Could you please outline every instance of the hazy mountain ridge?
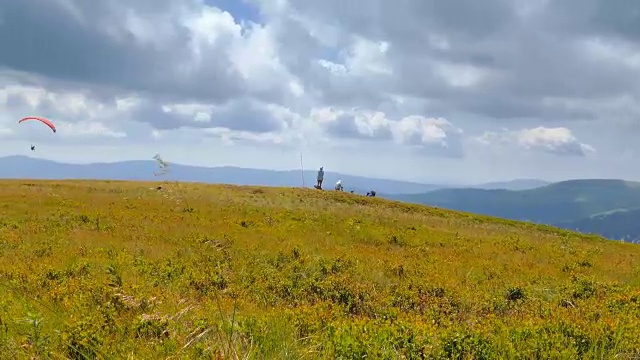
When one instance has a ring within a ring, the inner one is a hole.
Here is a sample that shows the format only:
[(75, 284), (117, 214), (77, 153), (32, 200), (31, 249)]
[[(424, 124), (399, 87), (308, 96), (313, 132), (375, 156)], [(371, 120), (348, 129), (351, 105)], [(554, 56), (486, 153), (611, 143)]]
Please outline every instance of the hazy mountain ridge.
[[(125, 161), (110, 163), (71, 164), (20, 156), (0, 157), (0, 178), (66, 179), (100, 179), (123, 180), (160, 180), (165, 179), (191, 182), (222, 183), (241, 185), (253, 185), (299, 187), (303, 185), (302, 172), (298, 170), (288, 170), (282, 171), (244, 168), (228, 166), (214, 167), (193, 166), (170, 163), (170, 172), (163, 176), (153, 175), (160, 170), (155, 160), (148, 160)], [(423, 184), (405, 181), (370, 178), (326, 171), (324, 185), (324, 189), (332, 189), (334, 183), (341, 178), (346, 190), (358, 192), (366, 192), (373, 189), (380, 193), (390, 192), (411, 193), (421, 193), (441, 188), (448, 185)], [(317, 170), (304, 170), (304, 182), (306, 187), (311, 187), (315, 182)]]
[(466, 188), (457, 188), (441, 189), (421, 194), (400, 194), (391, 196), (397, 200), (411, 202), (451, 209), (500, 217), (509, 219), (529, 221), (556, 226), (568, 229), (594, 233), (613, 239), (623, 239), (631, 241), (640, 238), (640, 225), (636, 226), (635, 222), (640, 211), (640, 182), (615, 179), (580, 179), (559, 182), (532, 189), (516, 191), (510, 190), (489, 190)]
[[(286, 170), (282, 171), (245, 168), (228, 166), (212, 167), (193, 166), (170, 163), (170, 173), (162, 177), (155, 176), (153, 172), (158, 172), (159, 168), (155, 160), (139, 160), (108, 163), (70, 164), (24, 156), (9, 156), (0, 158), (0, 178), (66, 179), (100, 179), (123, 180), (155, 180), (166, 179), (191, 182), (222, 183), (241, 185), (254, 185), (296, 187), (302, 186), (302, 172), (298, 170)], [(428, 184), (388, 179), (371, 178), (334, 172), (325, 169), (324, 189), (332, 189), (335, 182), (341, 178), (346, 190), (362, 194), (374, 189), (381, 197), (387, 194), (417, 194), (456, 186), (449, 184)], [(536, 186), (545, 182), (540, 180), (518, 179), (517, 180), (474, 185), (470, 185), (478, 188), (511, 187), (520, 188), (528, 186)], [(315, 182), (317, 170), (304, 170), (304, 182), (306, 187), (312, 187)]]
[(556, 226), (585, 233), (589, 233), (598, 234), (607, 238), (612, 239), (635, 243), (640, 243), (640, 208), (634, 209), (620, 209), (594, 215), (593, 216), (569, 222), (554, 224)]
[(517, 179), (509, 181), (491, 182), (473, 186), (468, 186), (471, 188), (491, 190), (494, 189), (519, 190), (523, 190), (532, 189), (540, 187), (551, 184), (552, 183), (547, 181), (536, 179)]

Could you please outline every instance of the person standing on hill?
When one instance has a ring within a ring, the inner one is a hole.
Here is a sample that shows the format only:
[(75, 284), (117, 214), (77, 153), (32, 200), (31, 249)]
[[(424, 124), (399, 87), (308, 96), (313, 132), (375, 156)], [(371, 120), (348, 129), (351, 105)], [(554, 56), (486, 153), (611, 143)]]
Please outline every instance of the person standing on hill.
[(316, 188), (318, 189), (322, 189), (322, 184), (324, 176), (324, 172), (323, 167), (320, 167), (320, 168), (317, 174), (317, 183)]

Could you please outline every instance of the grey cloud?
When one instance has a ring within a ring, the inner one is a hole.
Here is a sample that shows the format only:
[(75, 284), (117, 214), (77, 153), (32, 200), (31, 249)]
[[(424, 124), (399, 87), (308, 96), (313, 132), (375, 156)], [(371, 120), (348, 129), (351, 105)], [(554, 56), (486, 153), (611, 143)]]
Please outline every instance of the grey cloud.
[[(192, 57), (189, 45), (191, 38), (187, 29), (178, 23), (170, 12), (180, 10), (180, 6), (191, 7), (197, 2), (186, 1), (84, 1), (67, 0), (51, 1), (18, 0), (5, 0), (0, 6), (5, 19), (0, 25), (0, 46), (5, 49), (0, 56), (0, 64), (12, 69), (39, 74), (58, 79), (111, 86), (132, 90), (153, 92), (166, 95), (223, 100), (242, 94), (244, 85), (241, 78), (232, 71), (228, 57), (222, 55), (225, 44), (210, 48), (202, 54), (202, 61), (206, 66), (195, 69), (192, 73), (181, 71), (179, 67), (188, 65)], [(155, 35), (160, 41), (152, 45), (139, 43), (124, 26), (128, 9), (139, 15), (154, 18), (160, 30), (167, 29)]]
[(86, 93), (80, 92), (58, 92), (47, 89), (42, 89), (38, 87), (27, 87), (29, 92), (21, 92), (23, 88), (0, 87), (0, 92), (6, 92), (6, 97), (5, 108), (16, 117), (21, 118), (25, 116), (43, 116), (55, 121), (60, 120), (66, 123), (76, 123), (91, 120), (115, 122), (119, 122), (118, 118), (108, 118), (113, 114), (113, 110), (115, 103), (113, 98), (107, 99), (110, 101), (106, 101), (92, 97), (90, 92)]
[(640, 37), (640, 29), (637, 24), (640, 19), (640, 3), (633, 0), (618, 0), (614, 2), (603, 0), (565, 0), (563, 1), (550, 1), (546, 11), (540, 14), (540, 18), (544, 21), (547, 26), (559, 31), (575, 34), (582, 34), (617, 37), (636, 42)]
[(275, 118), (273, 114), (263, 104), (253, 101), (245, 99), (230, 102), (220, 109), (213, 112), (211, 119), (212, 125), (227, 128), (231, 130), (255, 132), (258, 133), (276, 131), (282, 129), (283, 125), (283, 120)]
[[(508, 94), (489, 94), (484, 96), (465, 95), (458, 98), (458, 104), (462, 105), (460, 109), (465, 109), (467, 112), (489, 116), (496, 119), (513, 119), (528, 118), (534, 120), (545, 122), (551, 122), (559, 120), (593, 120), (597, 118), (593, 112), (583, 108), (573, 108), (569, 106), (568, 101), (560, 101), (553, 104), (545, 103), (542, 98), (520, 96)], [(447, 103), (444, 100), (439, 106), (446, 108)]]
[(135, 107), (128, 116), (134, 120), (146, 123), (158, 130), (165, 130), (176, 129), (187, 124), (193, 123), (193, 116), (189, 116), (188, 114), (180, 114), (172, 112), (166, 112), (162, 110), (162, 105), (148, 100), (135, 106)]
[(498, 0), (478, 2), (473, 0), (452, 0), (444, 2), (439, 0), (424, 0), (420, 1), (406, 0), (392, 2), (381, 0), (372, 0), (367, 2), (366, 6), (357, 2), (346, 3), (336, 0), (331, 0), (320, 2), (309, 0), (291, 1), (291, 6), (298, 12), (327, 20), (331, 18), (338, 20), (340, 25), (352, 33), (358, 33), (368, 37), (383, 39), (395, 42), (398, 38), (405, 38), (411, 43), (426, 39), (430, 29), (436, 29), (461, 39), (481, 39), (501, 29), (510, 20), (511, 6), (511, 0)]
[[(236, 69), (229, 51), (232, 39), (224, 35), (217, 37), (213, 44), (205, 44), (199, 48), (199, 60), (192, 52), (194, 34), (179, 22), (182, 14), (196, 15), (205, 8), (199, 0), (126, 0), (104, 1), (60, 0), (43, 1), (29, 0), (8, 0), (0, 3), (0, 11), (3, 20), (0, 24), (0, 46), (7, 51), (0, 52), (0, 83), (5, 84), (18, 84), (43, 87), (52, 90), (72, 90), (110, 108), (114, 107), (116, 98), (131, 96), (144, 99), (129, 115), (131, 119), (148, 124), (157, 129), (173, 129), (183, 126), (199, 128), (211, 126), (227, 126), (231, 129), (260, 132), (278, 130), (283, 124), (264, 108), (262, 101), (284, 102), (290, 94), (287, 81), (273, 81), (273, 73), (269, 74), (272, 85), (265, 87), (260, 78), (244, 79)], [(215, 120), (209, 123), (194, 121), (192, 116), (162, 111), (162, 104), (191, 102), (193, 101), (219, 107)], [(154, 27), (147, 42), (138, 40), (127, 20), (133, 14), (151, 21)], [(65, 121), (81, 121), (81, 115), (59, 114), (51, 100), (44, 99), (37, 110), (50, 116), (64, 115)], [(11, 95), (9, 105), (20, 107), (24, 100)], [(260, 82), (261, 86), (251, 87), (250, 81)]]
[[(559, 121), (604, 119), (603, 114), (633, 117), (640, 92), (640, 72), (619, 62), (620, 56), (605, 61), (589, 56), (583, 41), (599, 35), (605, 41), (616, 40), (638, 50), (639, 46), (624, 41), (636, 40), (635, 11), (640, 5), (628, 0), (613, 3), (602, 0), (539, 2), (526, 1), (537, 8), (526, 16), (518, 15), (525, 0), (413, 0), (352, 2), (295, 0), (283, 11), (275, 11), (276, 2), (260, 2), (266, 16), (263, 21), (276, 35), (277, 58), (284, 63), (286, 71), (268, 62), (254, 73), (265, 80), (244, 79), (234, 68), (228, 52), (231, 40), (224, 37), (202, 49), (199, 67), (190, 48), (194, 35), (179, 22), (180, 14), (201, 12), (200, 0), (122, 0), (100, 1), (58, 0), (4, 0), (0, 5), (0, 47), (0, 69), (10, 69), (18, 83), (79, 89), (94, 100), (113, 108), (115, 96), (133, 95), (146, 99), (129, 117), (159, 129), (223, 127), (238, 131), (258, 133), (282, 130), (285, 123), (265, 104), (272, 101), (298, 114), (308, 114), (311, 108), (330, 106), (345, 109), (379, 110), (394, 120), (417, 114), (455, 119), (452, 114), (506, 121), (529, 119), (538, 123)], [(392, 74), (333, 74), (318, 63), (320, 58), (339, 63), (349, 54), (347, 47), (358, 37), (389, 42), (386, 60), (393, 70)], [(388, 128), (380, 127), (374, 135), (361, 133), (353, 117), (345, 117), (327, 125), (325, 130), (335, 137), (389, 139), (394, 136)], [(405, 143), (425, 153), (462, 154), (461, 136), (448, 133), (445, 147), (436, 142), (424, 144), (419, 134), (408, 135)], [(193, 100), (213, 108), (211, 121), (194, 121), (192, 114), (163, 112), (162, 104), (187, 103)], [(140, 41), (126, 22), (131, 13), (151, 20), (157, 25), (148, 42)], [(449, 84), (444, 66), (453, 66), (452, 74), (461, 77), (470, 69), (482, 73), (477, 83), (466, 86)], [(304, 96), (290, 96), (288, 70), (304, 85)], [(613, 104), (624, 95), (633, 100), (619, 108), (597, 104)], [(44, 102), (39, 110), (55, 113), (55, 104)], [(9, 97), (9, 106), (20, 107), (22, 99)], [(565, 145), (559, 153), (576, 153), (577, 148)], [(396, 102), (396, 95), (407, 99), (409, 105)], [(258, 50), (247, 56), (263, 56)], [(78, 113), (70, 121), (80, 120)]]
[(267, 109), (265, 104), (247, 99), (240, 99), (231, 101), (220, 107), (214, 107), (209, 111), (210, 119), (200, 120), (196, 119), (196, 112), (164, 111), (162, 103), (147, 99), (136, 105), (129, 115), (134, 120), (146, 123), (158, 130), (167, 130), (176, 129), (181, 127), (204, 128), (222, 127), (230, 130), (260, 133), (281, 130), (284, 120), (278, 119)]
[(329, 135), (330, 135), (342, 138), (350, 138), (354, 137), (357, 138), (362, 136), (358, 130), (355, 120), (353, 115), (346, 114), (342, 114), (332, 121), (327, 124), (325, 128)]
[(446, 145), (438, 144), (424, 144), (415, 145), (413, 149), (416, 154), (422, 157), (436, 157), (457, 159), (464, 158), (465, 156), (464, 146), (460, 138), (456, 138), (454, 139), (449, 139)]
[[(301, 0), (290, 2), (290, 6), (303, 18), (336, 26), (343, 31), (339, 46), (343, 46), (351, 34), (359, 34), (369, 39), (389, 41), (391, 47), (387, 55), (394, 70), (393, 75), (373, 77), (339, 77), (316, 65), (315, 56), (328, 53), (318, 37), (312, 38), (305, 32), (283, 29), (279, 33), (282, 49), (289, 57), (288, 63), (320, 94), (320, 99), (329, 104), (350, 104), (375, 109), (392, 93), (416, 96), (428, 99), (441, 109), (453, 109), (501, 119), (520, 118), (537, 118), (548, 121), (597, 118), (601, 115), (594, 106), (595, 100), (610, 99), (630, 94), (640, 94), (638, 71), (614, 62), (604, 62), (587, 54), (582, 41), (592, 36), (606, 36), (610, 38), (633, 40), (640, 29), (634, 26), (635, 11), (640, 5), (630, 0), (612, 3), (600, 0), (549, 2), (544, 7), (541, 3), (527, 2), (539, 8), (523, 17), (519, 14), (522, 2), (507, 0), (490, 0), (479, 2), (468, 0), (440, 1), (436, 0), (391, 2), (379, 0), (368, 1), (366, 7), (358, 3), (348, 4), (334, 0), (322, 1)], [(443, 80), (435, 62), (472, 66), (487, 74), (475, 86), (455, 87)], [(569, 108), (560, 104), (564, 99), (568, 102), (577, 99), (591, 99), (579, 108)], [(446, 46), (433, 41), (435, 37), (441, 37)], [(304, 47), (297, 47), (303, 40), (293, 41), (304, 38)]]
[(21, 94), (8, 94), (6, 98), (6, 101), (5, 105), (8, 110), (15, 110), (22, 109), (28, 106), (28, 103), (26, 98)]
[[(25, 102), (13, 101), (14, 106), (6, 108), (5, 117), (8, 121), (1, 128), (7, 128), (11, 130), (10, 140), (18, 140), (37, 144), (48, 147), (53, 146), (88, 145), (104, 145), (116, 142), (120, 144), (131, 143), (127, 129), (122, 123), (110, 121), (104, 118), (98, 119), (89, 119), (78, 114), (76, 119), (66, 116), (56, 116), (60, 113), (54, 110), (45, 116), (54, 123), (57, 129), (55, 134), (44, 124), (35, 120), (19, 123), (18, 120), (27, 116), (41, 115), (48, 106), (45, 102), (33, 108)], [(9, 98), (21, 99), (10, 94)]]
[(364, 133), (358, 128), (355, 116), (351, 114), (342, 114), (334, 120), (329, 122), (325, 127), (325, 129), (329, 135), (341, 138), (371, 139), (374, 140), (392, 140), (393, 136), (389, 126), (383, 126), (376, 128), (374, 128), (370, 134)]
[(580, 143), (573, 142), (551, 147), (544, 147), (543, 149), (545, 152), (560, 156), (587, 156), (584, 148)]

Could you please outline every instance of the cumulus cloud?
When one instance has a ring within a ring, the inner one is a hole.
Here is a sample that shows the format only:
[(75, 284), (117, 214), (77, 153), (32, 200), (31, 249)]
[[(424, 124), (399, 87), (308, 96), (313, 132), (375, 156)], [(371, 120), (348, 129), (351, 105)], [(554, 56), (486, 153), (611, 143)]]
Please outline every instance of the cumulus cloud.
[(502, 132), (487, 132), (478, 138), (478, 141), (487, 146), (495, 146), (514, 145), (527, 150), (543, 151), (552, 154), (562, 156), (585, 156), (589, 153), (595, 152), (595, 150), (591, 145), (579, 142), (569, 129), (562, 127), (547, 128), (542, 126), (534, 128), (511, 131), (505, 130)]
[(461, 138), (463, 131), (444, 118), (428, 118), (416, 115), (408, 116), (396, 120), (388, 118), (384, 112), (373, 112), (354, 109), (348, 110), (341, 110), (330, 108), (314, 109), (311, 117), (324, 131), (329, 137), (361, 139), (398, 144), (423, 150), (425, 155), (449, 156), (454, 157), (461, 156), (463, 152)]
[[(313, 146), (318, 152), (341, 146), (366, 144), (390, 154), (408, 154), (417, 165), (440, 157), (457, 168), (466, 168), (470, 157), (468, 146), (480, 143), (502, 144), (525, 150), (583, 157), (594, 150), (612, 157), (631, 146), (597, 137), (579, 142), (569, 129), (581, 134), (615, 131), (622, 137), (637, 131), (640, 114), (640, 34), (632, 25), (640, 5), (633, 1), (571, 0), (561, 2), (518, 0), (410, 0), (399, 2), (367, 0), (366, 4), (333, 0), (260, 1), (250, 0), (224, 9), (204, 0), (130, 0), (96, 1), (70, 0), (7, 0), (0, 3), (0, 103), (5, 111), (0, 116), (0, 135), (8, 139), (55, 141), (15, 124), (24, 115), (46, 115), (60, 124), (60, 137), (81, 145), (81, 140), (117, 144), (126, 152), (127, 146), (172, 142), (183, 144), (221, 143), (240, 147), (249, 144), (266, 149)], [(496, 127), (523, 129), (517, 131), (487, 132)], [(416, 165), (406, 165), (406, 173), (415, 172)]]
[(229, 14), (213, 8), (204, 7), (196, 1), (139, 1), (87, 2), (68, 0), (59, 1), (9, 0), (2, 3), (5, 17), (0, 34), (0, 44), (11, 51), (4, 52), (2, 64), (16, 70), (74, 82), (89, 83), (122, 89), (153, 92), (165, 95), (203, 97), (217, 99), (226, 99), (243, 92), (241, 77), (227, 56), (220, 56), (240, 37), (240, 29)]
[[(335, 94), (361, 106), (372, 106), (390, 94), (402, 94), (422, 97), (430, 100), (433, 109), (448, 111), (454, 109), (504, 120), (515, 117), (586, 119), (602, 115), (591, 101), (584, 102), (577, 106), (576, 100), (597, 98), (612, 99), (638, 90), (637, 75), (629, 77), (638, 67), (632, 59), (638, 56), (638, 49), (629, 39), (625, 29), (615, 25), (617, 21), (631, 21), (624, 11), (605, 11), (610, 16), (602, 17), (601, 11), (604, 7), (602, 0), (588, 0), (584, 2), (542, 2), (534, 6), (528, 1), (490, 0), (480, 4), (467, 0), (450, 0), (445, 4), (437, 0), (394, 2), (369, 0), (366, 7), (330, 0), (320, 3), (308, 0), (300, 0), (278, 5), (291, 19), (298, 27), (311, 34), (305, 40), (308, 44), (301, 48), (305, 59), (328, 48), (352, 49), (338, 54), (329, 66), (317, 66), (311, 60), (299, 65), (300, 58), (292, 58), (297, 68), (304, 70), (308, 85), (318, 87), (329, 100)], [(357, 49), (366, 49), (374, 64), (385, 70), (373, 74), (362, 71), (348, 71)], [(301, 36), (293, 32), (283, 30), (278, 33), (281, 43), (298, 43), (293, 39)], [(606, 7), (629, 8), (631, 14), (636, 3), (627, 2)], [(376, 87), (377, 91), (368, 94), (363, 88)], [(266, 2), (263, 7), (272, 7), (274, 3)]]

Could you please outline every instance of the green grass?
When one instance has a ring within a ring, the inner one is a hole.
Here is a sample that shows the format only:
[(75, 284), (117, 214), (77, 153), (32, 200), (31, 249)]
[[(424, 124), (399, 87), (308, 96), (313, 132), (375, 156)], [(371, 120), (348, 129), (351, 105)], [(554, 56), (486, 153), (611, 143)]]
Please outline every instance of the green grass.
[(217, 186), (196, 184), (164, 184), (159, 192), (151, 182), (0, 181), (0, 358), (50, 358), (159, 359), (168, 358), (335, 359), (370, 358), (383, 359), (454, 358), (465, 359), (524, 358), (628, 358), (640, 355), (640, 247), (547, 227), (336, 192), (299, 189)]

